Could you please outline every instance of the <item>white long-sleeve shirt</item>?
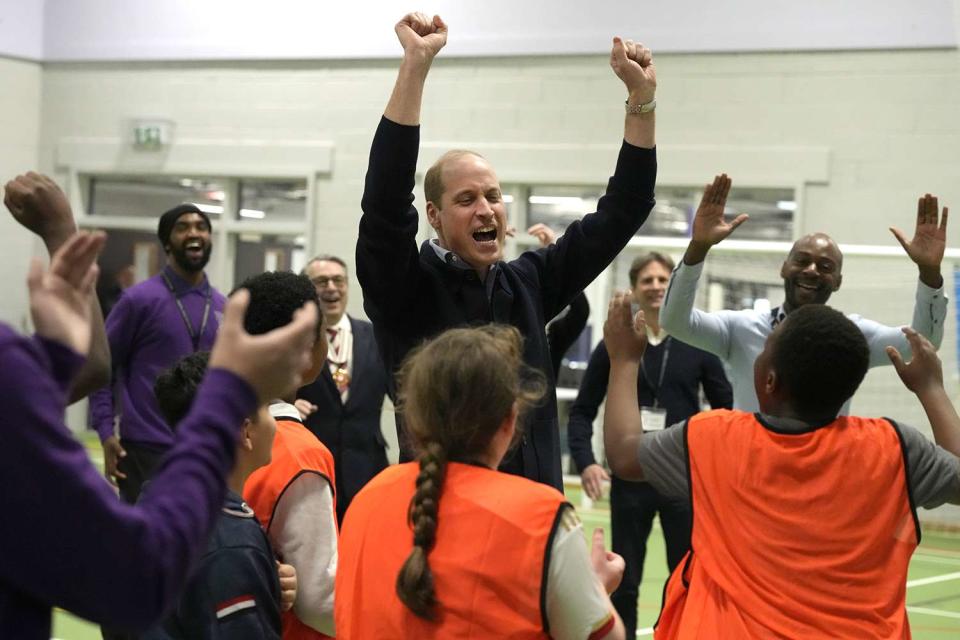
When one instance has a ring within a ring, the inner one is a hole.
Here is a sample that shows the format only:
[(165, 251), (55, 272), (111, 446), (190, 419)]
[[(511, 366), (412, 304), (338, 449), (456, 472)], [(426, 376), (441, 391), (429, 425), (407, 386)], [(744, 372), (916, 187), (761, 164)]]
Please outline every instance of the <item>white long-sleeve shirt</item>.
[[(677, 339), (716, 355), (724, 362), (734, 395), (734, 408), (750, 412), (758, 411), (759, 407), (754, 385), (753, 366), (774, 326), (772, 313), (752, 310), (705, 312), (694, 308), (695, 295), (704, 264), (688, 265), (681, 261), (673, 273), (659, 316), (661, 326)], [(934, 289), (918, 281), (912, 326), (916, 331), (926, 337), (938, 348), (942, 341), (948, 301), (942, 288)], [(848, 318), (858, 326), (866, 338), (870, 352), (869, 367), (891, 364), (884, 347), (894, 346), (906, 360), (910, 357), (909, 343), (899, 327), (890, 327), (851, 313)], [(840, 413), (847, 415), (850, 403), (849, 399)]]
[[(334, 584), (338, 560), (337, 531), (331, 486), (324, 478), (314, 473), (303, 473), (290, 483), (279, 499), (267, 534), (274, 548), (286, 563), (293, 565), (297, 572), (297, 594), (293, 610), (300, 621), (323, 634), (335, 637), (334, 614)], [(286, 403), (275, 403), (270, 406), (271, 415), (278, 418), (299, 419), (299, 414), (293, 406)]]

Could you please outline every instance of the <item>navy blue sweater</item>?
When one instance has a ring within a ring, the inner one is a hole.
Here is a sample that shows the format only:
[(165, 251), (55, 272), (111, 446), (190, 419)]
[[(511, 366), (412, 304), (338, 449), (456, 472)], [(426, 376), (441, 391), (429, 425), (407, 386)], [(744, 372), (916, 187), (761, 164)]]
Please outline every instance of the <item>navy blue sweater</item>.
[[(446, 264), (426, 242), (419, 251), (415, 239), (420, 216), (412, 203), (419, 143), (419, 127), (399, 125), (383, 118), (374, 137), (366, 178), (356, 256), (357, 274), (364, 296), (364, 309), (373, 323), (379, 348), (388, 371), (394, 372), (410, 349), (427, 339), (453, 327), (494, 321), (515, 326), (525, 338), (524, 362), (543, 372), (548, 382), (548, 397), (526, 417), (525, 435), (515, 453), (503, 463), (500, 469), (561, 488), (562, 482), (554, 371), (544, 327), (614, 259), (647, 217), (654, 204), (653, 194), (656, 172), (656, 150), (639, 148), (623, 142), (615, 173), (599, 203), (597, 212), (571, 224), (557, 243), (496, 265), (492, 295), (488, 297), (475, 272)], [(401, 432), (401, 455), (410, 455)], [(394, 381), (391, 375), (390, 392), (394, 395)]]

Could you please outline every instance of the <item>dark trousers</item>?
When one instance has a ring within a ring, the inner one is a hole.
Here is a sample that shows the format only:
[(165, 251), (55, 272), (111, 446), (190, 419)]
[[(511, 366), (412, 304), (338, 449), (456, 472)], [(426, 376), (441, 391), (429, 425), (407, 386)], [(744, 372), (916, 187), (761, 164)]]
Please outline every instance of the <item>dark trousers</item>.
[[(126, 474), (127, 478), (118, 478), (117, 482), (121, 499), (127, 504), (135, 504), (139, 497), (143, 485), (153, 474), (168, 449), (121, 440), (121, 444), (127, 455), (118, 461), (118, 471)], [(137, 634), (101, 626), (101, 632), (104, 640), (136, 640)]]
[(611, 512), (612, 550), (624, 557), (626, 567), (621, 584), (611, 597), (611, 601), (624, 623), (626, 630), (626, 637), (631, 639), (636, 636), (638, 595), (643, 572), (647, 540), (651, 531), (654, 517), (659, 512), (661, 524), (666, 545), (668, 568), (672, 571), (689, 549), (691, 530), (690, 512), (686, 505), (665, 499), (649, 483), (625, 481), (612, 476), (610, 498)]
[(144, 483), (150, 479), (168, 449), (161, 447), (121, 440), (121, 444), (126, 452), (126, 456), (118, 461), (118, 470), (126, 475), (126, 478), (118, 478), (117, 482), (121, 499), (128, 504), (136, 504)]

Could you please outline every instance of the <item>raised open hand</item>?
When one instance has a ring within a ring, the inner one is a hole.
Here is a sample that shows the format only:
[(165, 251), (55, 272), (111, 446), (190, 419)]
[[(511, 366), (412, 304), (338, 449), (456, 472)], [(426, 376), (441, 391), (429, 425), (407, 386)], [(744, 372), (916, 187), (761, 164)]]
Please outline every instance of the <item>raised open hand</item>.
[(631, 40), (623, 40), (619, 37), (614, 37), (611, 51), (610, 64), (614, 72), (625, 84), (629, 94), (629, 102), (634, 105), (650, 103), (654, 98), (656, 90), (656, 72), (650, 49)]
[(538, 223), (527, 229), (527, 233), (537, 238), (541, 245), (541, 247), (546, 247), (556, 242), (557, 236), (556, 232), (551, 228), (549, 226), (542, 223)]
[(251, 297), (246, 289), (239, 289), (227, 302), (217, 338), (211, 353), (209, 368), (225, 368), (247, 381), (255, 391), (261, 403), (285, 397), (300, 386), (303, 372), (309, 368), (312, 362), (311, 351), (316, 340), (324, 338), (317, 336), (318, 309), (316, 304), (309, 302), (297, 311), (289, 324), (262, 335), (250, 335), (244, 330), (243, 320)]
[(942, 280), (939, 275), (940, 266), (945, 252), (948, 208), (944, 207), (940, 216), (937, 197), (925, 193), (918, 201), (915, 232), (912, 241), (907, 241), (905, 234), (900, 230), (891, 226), (890, 230), (912, 260), (921, 270), (921, 277), (925, 269), (928, 272), (934, 272), (932, 280), (940, 280), (940, 284), (927, 282), (932, 286), (942, 286)]
[(911, 391), (918, 394), (930, 389), (943, 388), (943, 382), (942, 365), (935, 348), (930, 341), (910, 327), (905, 327), (901, 329), (909, 342), (912, 354), (909, 362), (905, 362), (896, 348), (892, 346), (886, 347), (886, 351), (904, 385)]
[(45, 338), (61, 343), (84, 357), (90, 349), (92, 314), (91, 303), (95, 284), (99, 271), (96, 261), (107, 237), (101, 232), (90, 233), (84, 232), (72, 235), (52, 256), (49, 268), (45, 270), (40, 259), (33, 258), (28, 276), (28, 284), (31, 314), (36, 333)]
[(700, 204), (694, 216), (691, 241), (706, 246), (711, 246), (717, 244), (727, 237), (749, 217), (745, 214), (741, 214), (731, 221), (727, 221), (724, 214), (726, 202), (732, 182), (725, 173), (715, 177), (712, 184), (706, 185)]
[(47, 176), (33, 172), (29, 172), (6, 183), (4, 193), (4, 204), (19, 223), (43, 239), (52, 253), (78, 230), (69, 203), (61, 188)]
[(420, 54), (431, 60), (446, 44), (448, 32), (447, 26), (438, 15), (434, 15), (432, 19), (425, 14), (418, 12), (406, 14), (395, 26), (395, 31), (406, 54)]
[(609, 304), (607, 317), (604, 327), (604, 337), (605, 345), (611, 360), (628, 360), (638, 362), (642, 359), (647, 343), (646, 328), (643, 312), (639, 310), (635, 317), (632, 313), (631, 302), (632, 298), (629, 291), (615, 293)]

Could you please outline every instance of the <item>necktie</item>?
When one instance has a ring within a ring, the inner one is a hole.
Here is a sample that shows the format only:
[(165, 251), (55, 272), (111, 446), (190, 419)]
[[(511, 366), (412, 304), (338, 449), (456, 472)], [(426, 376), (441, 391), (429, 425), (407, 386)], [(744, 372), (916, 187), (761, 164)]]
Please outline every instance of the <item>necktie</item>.
[(327, 329), (329, 338), (328, 361), (331, 366), (331, 375), (341, 395), (349, 388), (350, 378), (346, 354), (342, 354), (342, 343), (340, 330), (335, 328)]

